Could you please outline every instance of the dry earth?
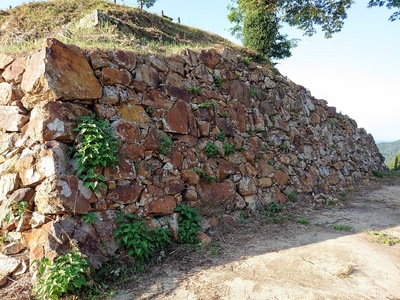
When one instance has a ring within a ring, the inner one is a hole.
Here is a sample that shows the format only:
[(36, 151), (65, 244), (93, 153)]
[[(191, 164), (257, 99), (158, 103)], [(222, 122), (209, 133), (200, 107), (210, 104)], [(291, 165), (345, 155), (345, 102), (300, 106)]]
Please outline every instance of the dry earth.
[[(219, 242), (208, 247), (202, 255), (191, 254), (173, 253), (162, 263), (154, 266), (142, 276), (140, 281), (112, 298), (116, 300), (141, 299), (342, 299), (400, 299), (400, 180), (392, 179), (386, 182), (373, 181), (366, 185), (363, 190), (351, 196), (339, 206), (334, 207), (312, 208), (306, 205), (299, 211), (292, 211), (288, 207), (279, 217), (285, 217), (289, 212), (293, 214), (293, 218), (308, 218), (310, 224), (303, 224), (293, 221), (288, 221), (280, 225), (261, 222), (265, 217), (248, 218), (245, 223), (230, 230), (222, 224), (213, 237)], [(333, 225), (344, 226), (351, 226), (351, 231), (334, 230)], [(397, 243), (391, 246), (384, 243), (390, 236)], [(381, 236), (372, 235), (370, 231), (379, 232)]]
[[(372, 180), (356, 193), (345, 195), (341, 205), (333, 207), (321, 206), (313, 206), (306, 202), (298, 202), (293, 207), (287, 206), (276, 216), (278, 220), (288, 219), (283, 224), (267, 223), (265, 215), (250, 216), (246, 219), (229, 216), (220, 216), (220, 222), (214, 231), (209, 232), (215, 242), (206, 246), (195, 248), (176, 246), (168, 250), (165, 257), (158, 263), (156, 257), (148, 270), (137, 278), (132, 278), (120, 285), (119, 293), (111, 297), (112, 300), (183, 299), (209, 300), (214, 299), (356, 299), (400, 299), (400, 177), (383, 180)], [(0, 289), (0, 299), (31, 299), (29, 277), (25, 276)], [(350, 231), (333, 230), (333, 225), (342, 226), (352, 226)], [(399, 243), (389, 246), (383, 242), (392, 236), (394, 241)], [(295, 221), (299, 218), (307, 218), (310, 224), (301, 224)], [(389, 234), (385, 236), (370, 235), (371, 231)], [(237, 224), (237, 219), (245, 222)], [(80, 299), (75, 297), (65, 299)]]

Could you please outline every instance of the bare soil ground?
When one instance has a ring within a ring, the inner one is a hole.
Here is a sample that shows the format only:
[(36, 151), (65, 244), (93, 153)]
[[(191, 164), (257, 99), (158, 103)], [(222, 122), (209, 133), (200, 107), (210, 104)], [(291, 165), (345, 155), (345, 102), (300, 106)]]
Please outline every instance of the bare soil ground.
[[(359, 191), (341, 196), (340, 206), (316, 205), (306, 201), (287, 204), (280, 213), (271, 216), (264, 213), (253, 215), (219, 216), (219, 225), (207, 233), (214, 239), (211, 244), (193, 247), (176, 245), (167, 250), (163, 256), (156, 257), (145, 272), (138, 275), (126, 276), (123, 282), (114, 287), (116, 294), (107, 298), (112, 300), (181, 299), (211, 300), (222, 299), (390, 299), (400, 299), (400, 177), (374, 179), (365, 183)], [(31, 289), (29, 277), (26, 273), (22, 278), (14, 279), (5, 287), (0, 289), (0, 299), (31, 299), (30, 294)], [(80, 297), (69, 296), (64, 299), (80, 299)], [(297, 221), (301, 218), (305, 224), (301, 224)], [(105, 295), (97, 299), (106, 299)]]
[[(333, 207), (311, 207), (306, 202), (301, 209), (287, 207), (276, 217), (276, 221), (287, 219), (283, 224), (268, 223), (263, 215), (247, 218), (244, 222), (233, 227), (229, 217), (220, 223), (217, 230), (211, 234), (215, 241), (206, 247), (188, 250), (181, 248), (171, 250), (167, 258), (151, 267), (136, 283), (127, 284), (124, 290), (111, 298), (115, 300), (144, 299), (283, 299), (400, 299), (400, 178), (392, 178), (388, 180), (374, 180), (366, 183), (360, 191), (351, 195), (347, 195), (341, 205)], [(298, 218), (309, 219), (308, 225), (295, 222)]]

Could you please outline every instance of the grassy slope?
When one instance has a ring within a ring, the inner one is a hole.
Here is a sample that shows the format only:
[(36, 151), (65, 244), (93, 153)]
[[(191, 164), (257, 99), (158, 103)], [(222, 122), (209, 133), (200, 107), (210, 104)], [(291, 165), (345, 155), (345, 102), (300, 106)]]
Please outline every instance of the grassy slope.
[[(40, 48), (44, 37), (54, 37), (68, 44), (74, 44), (83, 48), (97, 47), (104, 49), (133, 49), (166, 54), (173, 53), (185, 47), (194, 49), (230, 47), (243, 55), (260, 61), (258, 55), (248, 50), (244, 49), (217, 35), (194, 28), (175, 23), (140, 9), (116, 4), (112, 2), (101, 0), (51, 0), (44, 2), (33, 2), (22, 5), (9, 10), (0, 11), (0, 52), (12, 53), (29, 51)], [(77, 25), (80, 19), (95, 9), (99, 9), (103, 13), (107, 15), (110, 21), (105, 26), (93, 28), (79, 28)]]

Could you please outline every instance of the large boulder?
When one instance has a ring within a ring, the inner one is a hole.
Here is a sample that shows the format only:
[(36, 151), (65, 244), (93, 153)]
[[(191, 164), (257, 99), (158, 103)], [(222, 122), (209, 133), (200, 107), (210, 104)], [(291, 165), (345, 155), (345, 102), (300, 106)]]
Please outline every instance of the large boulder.
[(28, 60), (26, 70), (23, 76), (21, 85), (22, 89), (26, 94), (22, 101), (25, 107), (29, 109), (33, 108), (38, 102), (45, 101), (53, 101), (60, 100), (64, 101), (75, 100), (93, 100), (101, 97), (102, 93), (102, 89), (101, 85), (95, 76), (83, 52), (78, 48), (74, 46), (68, 46), (55, 39), (47, 39), (45, 43), (45, 48), (31, 55)]

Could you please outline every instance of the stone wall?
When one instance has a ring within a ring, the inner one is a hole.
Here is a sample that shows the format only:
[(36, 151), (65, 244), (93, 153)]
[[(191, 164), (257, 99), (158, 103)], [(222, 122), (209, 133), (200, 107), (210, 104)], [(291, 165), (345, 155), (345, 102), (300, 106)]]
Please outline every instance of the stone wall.
[[(0, 219), (2, 232), (17, 250), (28, 248), (31, 260), (45, 255), (51, 257), (68, 250), (70, 239), (75, 239), (95, 266), (118, 249), (111, 235), (115, 228), (113, 220), (119, 211), (134, 213), (149, 219), (154, 226), (176, 226), (175, 207), (183, 202), (196, 207), (204, 214), (237, 209), (252, 209), (274, 202), (286, 202), (288, 195), (296, 193), (299, 200), (306, 195), (337, 192), (351, 189), (372, 171), (384, 169), (383, 160), (372, 138), (349, 117), (338, 113), (323, 100), (316, 99), (304, 88), (283, 77), (272, 66), (261, 66), (241, 58), (229, 49), (193, 51), (186, 49), (181, 54), (169, 58), (126, 51), (83, 51), (73, 46), (67, 46), (54, 39), (48, 39), (43, 49), (24, 57), (15, 58), (0, 54)], [(87, 189), (75, 175), (76, 164), (68, 158), (67, 150), (76, 138), (75, 129), (77, 117), (92, 113), (110, 122), (113, 131), (121, 143), (119, 154), (120, 162), (117, 168), (100, 170), (106, 178), (107, 190), (96, 194)], [(159, 154), (160, 142), (167, 134), (174, 143), (165, 155)], [(94, 210), (99, 221), (93, 225), (84, 223), (80, 216)], [(20, 216), (12, 212), (22, 200), (28, 202), (27, 210)], [(205, 147), (210, 142), (218, 147), (217, 156), (207, 157)], [(208, 184), (200, 173), (215, 177), (216, 181)], [(227, 144), (231, 145), (232, 153), (226, 153)]]

